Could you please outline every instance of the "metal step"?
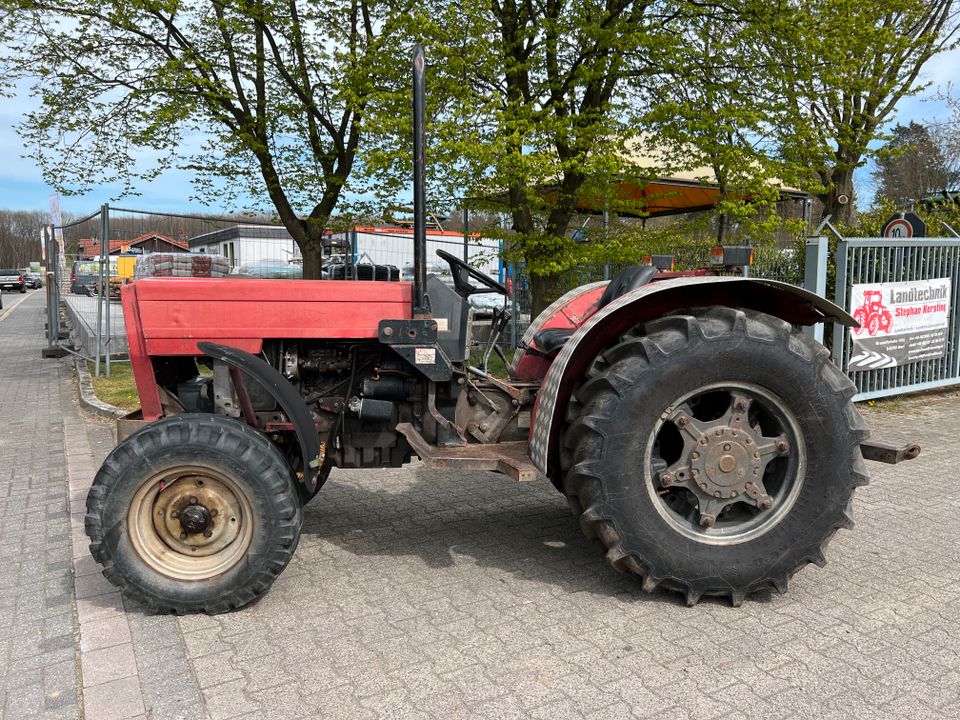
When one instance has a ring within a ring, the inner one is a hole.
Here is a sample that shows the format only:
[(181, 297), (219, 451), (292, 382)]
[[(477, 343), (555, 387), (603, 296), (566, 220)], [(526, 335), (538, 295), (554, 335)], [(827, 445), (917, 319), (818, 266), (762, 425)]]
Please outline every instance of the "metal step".
[(444, 447), (430, 445), (414, 427), (407, 422), (396, 425), (396, 430), (405, 436), (414, 451), (428, 467), (440, 469), (455, 469), (488, 470), (502, 473), (517, 481), (526, 482), (538, 479), (540, 473), (529, 458), (529, 443), (525, 441), (518, 441), (489, 444), (470, 443), (462, 446)]

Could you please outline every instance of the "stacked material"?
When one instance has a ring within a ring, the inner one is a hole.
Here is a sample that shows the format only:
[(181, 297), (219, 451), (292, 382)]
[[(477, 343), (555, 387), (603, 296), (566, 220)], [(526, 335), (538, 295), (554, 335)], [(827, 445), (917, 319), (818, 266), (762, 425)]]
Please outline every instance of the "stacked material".
[(228, 259), (221, 255), (198, 253), (154, 253), (142, 256), (137, 262), (135, 272), (135, 279), (150, 277), (208, 277), (219, 278), (226, 277), (230, 272), (230, 267)]

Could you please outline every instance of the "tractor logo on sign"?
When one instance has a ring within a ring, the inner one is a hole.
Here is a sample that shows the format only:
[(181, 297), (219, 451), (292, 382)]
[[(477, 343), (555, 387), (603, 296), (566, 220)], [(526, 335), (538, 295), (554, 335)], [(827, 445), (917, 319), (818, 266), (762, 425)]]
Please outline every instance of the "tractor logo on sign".
[(859, 325), (854, 331), (858, 336), (865, 331), (872, 337), (880, 333), (889, 333), (892, 328), (892, 314), (882, 301), (882, 292), (876, 291), (864, 291), (864, 303), (854, 311), (853, 316)]

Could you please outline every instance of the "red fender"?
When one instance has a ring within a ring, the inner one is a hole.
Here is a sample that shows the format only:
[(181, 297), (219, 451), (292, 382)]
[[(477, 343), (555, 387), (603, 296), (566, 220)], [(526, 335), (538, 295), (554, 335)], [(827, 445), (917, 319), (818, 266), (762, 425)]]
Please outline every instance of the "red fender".
[(651, 283), (621, 296), (589, 317), (566, 343), (549, 368), (537, 397), (530, 434), (530, 456), (535, 466), (550, 478), (557, 473), (558, 436), (567, 404), (574, 388), (595, 357), (628, 330), (641, 323), (681, 309), (716, 305), (760, 311), (783, 319), (794, 325), (810, 325), (831, 318), (847, 326), (855, 326), (856, 322), (846, 311), (827, 300), (799, 287), (771, 280), (735, 277), (683, 277)]

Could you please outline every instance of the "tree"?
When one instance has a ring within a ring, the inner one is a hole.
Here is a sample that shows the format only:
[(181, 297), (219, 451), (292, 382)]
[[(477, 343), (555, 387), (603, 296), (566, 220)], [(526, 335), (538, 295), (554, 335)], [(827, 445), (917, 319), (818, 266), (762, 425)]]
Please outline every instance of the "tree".
[(41, 261), (41, 231), (48, 221), (46, 213), (39, 211), (22, 211), (0, 210), (0, 268), (25, 268), (30, 262)]
[(830, 214), (835, 222), (849, 226), (853, 220), (854, 199), (853, 174), (874, 153), (869, 144), (876, 139), (899, 101), (923, 89), (920, 72), (930, 58), (953, 45), (957, 32), (956, 6), (953, 0), (810, 0), (802, 3), (776, 4), (758, 3), (755, 10), (760, 22), (768, 28), (764, 43), (771, 55), (782, 62), (781, 92), (793, 111), (789, 122), (784, 123), (783, 150), (786, 157), (796, 162), (807, 162), (821, 185), (818, 195), (825, 215)]
[(351, 0), (341, 3), (305, 0), (0, 0), (6, 12), (0, 20), (0, 35), (7, 47), (0, 60), (6, 81), (32, 80), (32, 92), (43, 105), (25, 118), (19, 130), (49, 183), (64, 192), (81, 192), (96, 183), (119, 181), (127, 194), (172, 166), (195, 171), (200, 196), (226, 202), (260, 205), (255, 199), (266, 197), (303, 252), (305, 278), (319, 278), (322, 259), (322, 234), (350, 183), (367, 116), (380, 86), (389, 86), (407, 64), (394, 58), (393, 34), (404, 15), (387, 0)]
[(891, 200), (899, 207), (915, 202), (932, 193), (949, 188), (960, 179), (960, 173), (948, 167), (943, 147), (938, 143), (927, 126), (911, 121), (909, 125), (898, 125), (893, 128), (891, 135), (877, 159), (877, 168), (874, 174), (877, 184), (877, 195)]
[[(505, 238), (507, 260), (524, 262), (532, 284), (534, 313), (545, 306), (561, 291), (559, 276), (579, 262), (578, 246), (568, 232), (583, 197), (598, 197), (609, 191), (610, 180), (629, 167), (624, 144), (637, 130), (626, 122), (624, 79), (630, 71), (630, 59), (652, 35), (647, 2), (640, 0), (547, 0), (541, 3), (512, 0), (440, 0), (424, 6), (418, 29), (427, 46), (429, 123), (427, 151), (432, 176), (431, 199), (442, 207), (466, 198), (471, 208), (504, 213), (510, 218), (511, 231)], [(363, 162), (378, 180), (377, 185), (384, 194), (397, 190), (399, 178), (409, 177), (396, 149), (388, 143), (369, 147)], [(403, 138), (403, 132), (379, 132), (378, 138)]]
[(734, 225), (746, 225), (747, 234), (768, 234), (782, 223), (774, 211), (784, 180), (796, 187), (805, 180), (802, 166), (786, 162), (778, 153), (774, 140), (779, 120), (785, 112), (775, 79), (780, 67), (762, 49), (763, 26), (755, 20), (747, 7), (734, 3), (709, 5), (683, 1), (674, 3), (672, 43), (658, 57), (657, 67), (642, 77), (639, 91), (644, 100), (640, 117), (647, 152), (661, 160), (667, 171), (695, 171), (703, 182), (718, 187), (720, 197), (712, 212), (717, 218), (716, 242), (725, 243)]

